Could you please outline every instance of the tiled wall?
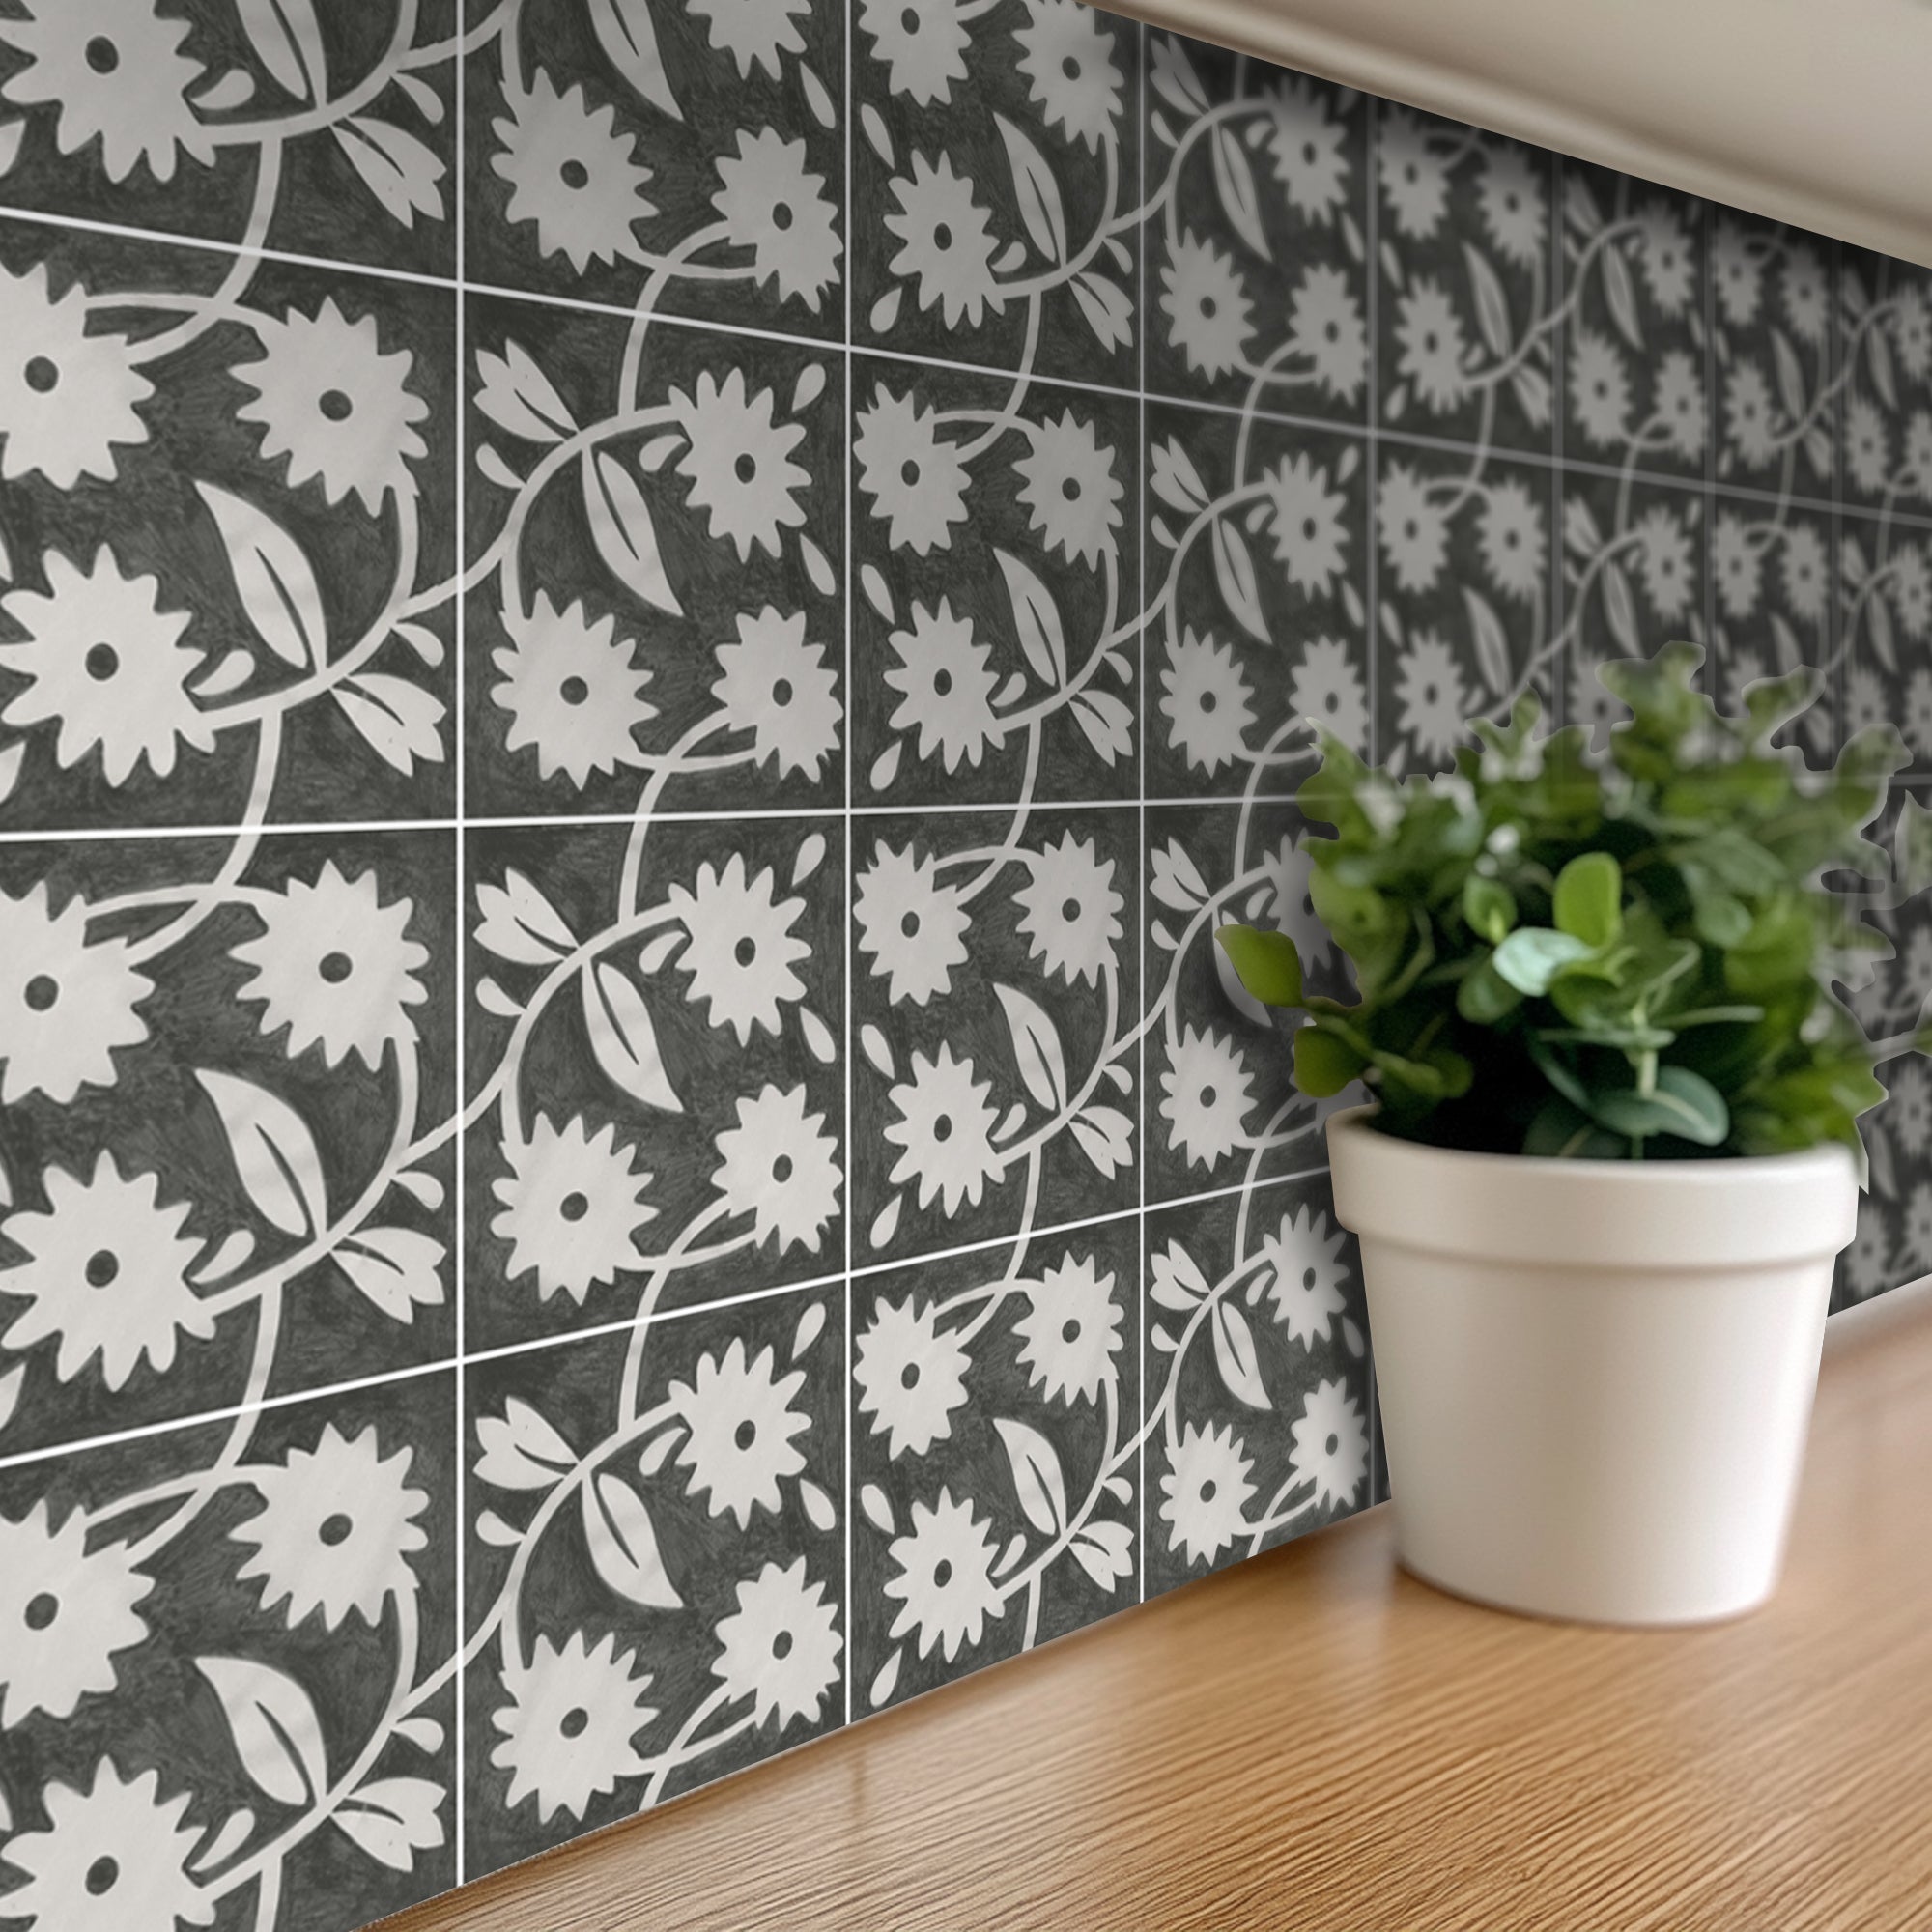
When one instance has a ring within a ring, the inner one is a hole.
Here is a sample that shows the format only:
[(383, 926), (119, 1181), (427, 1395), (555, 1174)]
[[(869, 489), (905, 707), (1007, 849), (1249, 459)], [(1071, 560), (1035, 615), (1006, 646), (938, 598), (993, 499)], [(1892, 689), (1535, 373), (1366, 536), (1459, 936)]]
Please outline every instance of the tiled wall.
[[(1798, 657), (1829, 667), (1844, 722), (1901, 718), (1932, 785), (1932, 319), (1926, 275), (1048, 0), (0, 0), (0, 1916), (41, 1927), (344, 1927), (609, 1821), (1360, 1506), (1380, 1487), (1357, 1268), (1325, 1205), (1319, 1122), (1217, 969), (1209, 929), (1232, 914), (1310, 930), (1294, 808), (1307, 711), (1386, 759), (1439, 760), (1462, 716), (1534, 685), (1558, 716), (1604, 715), (1591, 666), (1683, 632), (1711, 639), (1722, 688)], [(1861, 1295), (1932, 1265), (1931, 1091), (1915, 1068), (1882, 1120), (1877, 1192), (1846, 1277)], [(1910, 917), (1871, 1011), (1896, 1021), (1932, 989), (1932, 919)]]

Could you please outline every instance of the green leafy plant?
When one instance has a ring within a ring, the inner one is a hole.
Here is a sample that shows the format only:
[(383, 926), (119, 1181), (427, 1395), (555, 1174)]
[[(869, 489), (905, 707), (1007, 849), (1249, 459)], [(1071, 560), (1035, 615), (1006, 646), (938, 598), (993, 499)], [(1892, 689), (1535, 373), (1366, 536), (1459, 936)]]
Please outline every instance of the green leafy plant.
[(1906, 751), (1890, 725), (1860, 732), (1826, 774), (1772, 740), (1816, 700), (1823, 680), (1804, 668), (1747, 689), (1741, 717), (1723, 717), (1694, 684), (1702, 648), (1674, 642), (1651, 659), (1605, 667), (1602, 681), (1632, 712), (1597, 756), (1580, 728), (1537, 737), (1538, 706), (1525, 698), (1506, 726), (1479, 722), (1453, 773), (1395, 780), (1321, 733), (1322, 760), (1298, 793), (1303, 812), (1334, 835), (1309, 840), (1311, 905), (1354, 966), (1353, 1005), (1307, 991), (1294, 943), (1282, 933), (1231, 924), (1217, 934), (1245, 987), (1265, 1005), (1306, 1013), (1292, 1039), (1295, 1084), (1310, 1097), (1332, 1096), (1359, 1079), (1377, 1094), (1382, 1130), (1439, 1146), (1532, 1155), (1634, 1158), (1771, 1153), (1842, 1141), (1863, 1164), (1857, 1119), (1885, 1096), (1873, 1067), (1903, 1050), (1932, 1050), (1932, 1028), (1875, 1043), (1833, 989), (1861, 987), (1891, 947), (1866, 917), (1932, 882), (1932, 815), (1907, 797), (1889, 851), (1866, 838)]

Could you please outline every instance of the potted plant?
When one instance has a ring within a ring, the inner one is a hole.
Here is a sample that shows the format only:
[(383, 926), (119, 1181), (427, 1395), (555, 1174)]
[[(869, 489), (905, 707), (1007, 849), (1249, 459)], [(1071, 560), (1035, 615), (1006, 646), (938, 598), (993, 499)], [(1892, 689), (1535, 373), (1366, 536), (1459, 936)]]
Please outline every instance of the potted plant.
[(1722, 717), (1693, 684), (1702, 650), (1673, 643), (1652, 660), (1606, 667), (1602, 680), (1632, 713), (1598, 756), (1578, 728), (1538, 738), (1533, 701), (1505, 727), (1481, 723), (1451, 774), (1394, 780), (1327, 736), (1299, 804), (1334, 836), (1311, 841), (1311, 904), (1354, 966), (1353, 1005), (1304, 992), (1296, 949), (1284, 934), (1230, 925), (1218, 937), (1250, 993), (1301, 1016), (1291, 1037), (1295, 1084), (1315, 1098), (1365, 1084), (1376, 1101), (1328, 1120), (1336, 1212), (1360, 1237), (1402, 1560), (1425, 1580), (1528, 1613), (1622, 1623), (1685, 1623), (1743, 1613), (1774, 1588), (1808, 1421), (1835, 1253), (1851, 1239), (1863, 1161), (1857, 1118), (1884, 1097), (1875, 1064), (1928, 1042), (1926, 1035), (1873, 1043), (1832, 989), (1859, 986), (1889, 947), (1863, 915), (1922, 884), (1932, 817), (1906, 799), (1889, 854), (1864, 837), (1905, 754), (1890, 726), (1861, 732), (1825, 774), (1773, 743), (1823, 682), (1807, 669), (1750, 687), (1740, 718)]

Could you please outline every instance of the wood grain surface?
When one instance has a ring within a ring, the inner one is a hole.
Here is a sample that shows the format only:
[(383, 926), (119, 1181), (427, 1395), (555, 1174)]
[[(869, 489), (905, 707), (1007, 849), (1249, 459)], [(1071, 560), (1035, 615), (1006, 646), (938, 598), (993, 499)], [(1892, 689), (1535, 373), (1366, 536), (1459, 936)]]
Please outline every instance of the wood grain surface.
[(1902, 1932), (1932, 1925), (1932, 1293), (1906, 1291), (1833, 1321), (1789, 1571), (1777, 1600), (1752, 1619), (1690, 1632), (1633, 1633), (1543, 1624), (1475, 1608), (1395, 1572), (1387, 1508), (1236, 1568), (579, 1843), (384, 1922), (389, 1932), (791, 1932), (791, 1928), (1221, 1928), (1350, 1932)]

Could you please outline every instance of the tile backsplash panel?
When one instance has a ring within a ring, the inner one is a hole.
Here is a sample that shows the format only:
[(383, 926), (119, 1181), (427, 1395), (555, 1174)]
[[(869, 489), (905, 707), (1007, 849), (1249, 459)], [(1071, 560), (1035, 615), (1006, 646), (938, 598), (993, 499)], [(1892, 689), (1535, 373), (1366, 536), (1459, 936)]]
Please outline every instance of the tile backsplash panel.
[[(1275, 919), (1337, 972), (1306, 905), (1300, 717), (1413, 769), (1446, 759), (1462, 717), (1535, 688), (1556, 717), (1610, 722), (1594, 666), (1681, 633), (1705, 639), (1720, 691), (1800, 659), (1827, 668), (1834, 699), (1808, 751), (1873, 718), (1899, 720), (1932, 785), (1932, 277), (1058, 0), (0, 0), (0, 1921), (50, 1931), (354, 1927), (1362, 1507), (1383, 1490), (1358, 1263), (1326, 1200), (1320, 1121), (1210, 947), (1221, 918)], [(1932, 1269), (1932, 1083), (1900, 1070), (1841, 1299)], [(1932, 994), (1932, 908), (1904, 907), (1867, 1017), (1895, 1028)]]

